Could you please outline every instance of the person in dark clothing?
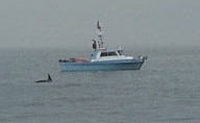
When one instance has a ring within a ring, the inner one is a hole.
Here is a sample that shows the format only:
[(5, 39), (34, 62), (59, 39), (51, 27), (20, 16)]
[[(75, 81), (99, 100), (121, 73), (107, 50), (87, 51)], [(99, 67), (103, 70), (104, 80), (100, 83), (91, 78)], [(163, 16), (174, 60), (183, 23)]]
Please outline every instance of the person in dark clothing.
[(96, 50), (97, 49), (97, 45), (95, 40), (91, 40), (93, 41), (92, 48)]

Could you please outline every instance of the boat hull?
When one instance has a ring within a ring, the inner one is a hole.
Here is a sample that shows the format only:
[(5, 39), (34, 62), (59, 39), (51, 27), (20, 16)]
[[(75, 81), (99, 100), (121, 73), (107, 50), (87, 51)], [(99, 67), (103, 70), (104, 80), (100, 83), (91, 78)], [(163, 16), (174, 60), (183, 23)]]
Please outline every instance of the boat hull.
[(65, 72), (70, 71), (104, 71), (121, 70), (139, 70), (143, 64), (144, 62), (144, 60), (138, 59), (134, 59), (132, 60), (127, 60), (111, 61), (107, 61), (91, 62), (78, 63), (74, 62), (76, 63), (70, 62), (60, 62), (61, 70), (61, 71)]

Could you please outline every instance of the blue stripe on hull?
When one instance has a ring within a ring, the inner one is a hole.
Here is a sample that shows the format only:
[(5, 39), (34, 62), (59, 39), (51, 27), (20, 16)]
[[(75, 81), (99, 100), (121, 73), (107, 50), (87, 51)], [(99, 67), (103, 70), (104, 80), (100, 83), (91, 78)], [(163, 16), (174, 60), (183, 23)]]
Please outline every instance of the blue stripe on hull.
[(132, 62), (128, 61), (122, 61), (124, 62), (120, 61), (122, 62), (96, 62), (80, 63), (74, 63), (66, 62), (60, 63), (61, 67), (61, 70), (64, 71), (94, 71), (111, 70), (139, 70), (141, 67), (143, 63), (142, 61), (133, 61), (135, 62), (131, 61)]

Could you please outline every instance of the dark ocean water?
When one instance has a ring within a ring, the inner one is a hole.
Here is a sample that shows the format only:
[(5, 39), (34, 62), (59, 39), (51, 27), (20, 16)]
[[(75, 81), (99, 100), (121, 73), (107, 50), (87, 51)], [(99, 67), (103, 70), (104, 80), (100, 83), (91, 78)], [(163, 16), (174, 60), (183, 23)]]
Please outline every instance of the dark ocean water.
[[(200, 117), (200, 48), (194, 47), (188, 48), (153, 48), (129, 50), (128, 53), (135, 56), (143, 54), (150, 57), (140, 71), (134, 71), (80, 72), (61, 72), (58, 63), (58, 58), (77, 56), (87, 56), (88, 51), (82, 51), (58, 49), (0, 49), (0, 123), (134, 123), (200, 123)], [(54, 83), (44, 83), (38, 84), (34, 83), (35, 80), (47, 78), (47, 73), (51, 74)]]

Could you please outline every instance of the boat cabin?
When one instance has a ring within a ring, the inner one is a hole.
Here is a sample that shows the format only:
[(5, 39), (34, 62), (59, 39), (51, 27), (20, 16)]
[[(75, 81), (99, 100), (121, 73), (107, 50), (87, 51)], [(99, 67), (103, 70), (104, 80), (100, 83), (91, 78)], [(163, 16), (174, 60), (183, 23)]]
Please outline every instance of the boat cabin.
[(134, 57), (131, 57), (123, 55), (123, 51), (121, 50), (115, 50), (117, 51), (112, 50), (108, 50), (104, 49), (105, 50), (99, 50), (93, 51), (93, 53), (91, 55), (91, 60), (90, 60), (91, 62), (100, 61), (116, 60), (120, 60), (131, 59)]
[(104, 45), (102, 33), (101, 27), (99, 23), (99, 20), (97, 23), (98, 36), (99, 40), (92, 39), (93, 45), (92, 43), (93, 52), (92, 52), (90, 61), (93, 62), (107, 61), (118, 60), (124, 60), (133, 59), (133, 57), (129, 56), (127, 56), (123, 55), (123, 49), (122, 51), (120, 46), (118, 50), (107, 50), (106, 47), (105, 49), (103, 45)]

